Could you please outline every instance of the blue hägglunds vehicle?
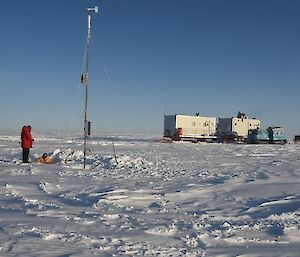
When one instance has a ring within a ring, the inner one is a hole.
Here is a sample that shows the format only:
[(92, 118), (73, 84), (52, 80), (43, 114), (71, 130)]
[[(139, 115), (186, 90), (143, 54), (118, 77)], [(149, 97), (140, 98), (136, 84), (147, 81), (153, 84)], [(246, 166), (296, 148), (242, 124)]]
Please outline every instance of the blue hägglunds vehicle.
[(257, 129), (249, 130), (248, 135), (247, 142), (250, 144), (285, 144), (287, 143), (287, 139), (285, 135), (284, 130), (282, 127), (270, 127), (267, 129)]
[(248, 131), (248, 134), (247, 143), (252, 144), (268, 144), (270, 140), (269, 135), (269, 133), (267, 129), (252, 129)]
[(285, 135), (284, 129), (281, 127), (270, 127), (268, 128), (269, 132), (270, 142), (272, 143), (285, 144), (287, 143), (287, 139)]

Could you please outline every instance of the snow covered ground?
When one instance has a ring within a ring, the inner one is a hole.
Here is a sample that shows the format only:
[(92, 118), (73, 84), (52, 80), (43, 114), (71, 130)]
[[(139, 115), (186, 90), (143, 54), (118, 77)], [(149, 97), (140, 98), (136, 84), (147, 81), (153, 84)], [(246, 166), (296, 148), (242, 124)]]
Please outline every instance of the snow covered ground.
[(20, 163), (21, 149), (19, 145), (19, 135), (1, 135), (0, 140), (0, 256), (198, 256), (300, 256), (300, 146), (291, 144), (283, 146), (277, 145), (202, 144), (184, 143), (160, 143), (155, 141), (155, 136), (117, 136), (114, 140), (117, 158), (114, 157), (111, 137), (92, 137), (90, 144), (91, 151), (88, 158), (88, 169), (83, 170), (82, 159), (82, 141), (58, 136), (35, 136), (35, 143), (31, 153), (32, 160), (46, 152), (53, 156), (56, 163), (49, 165), (34, 163), (28, 165)]

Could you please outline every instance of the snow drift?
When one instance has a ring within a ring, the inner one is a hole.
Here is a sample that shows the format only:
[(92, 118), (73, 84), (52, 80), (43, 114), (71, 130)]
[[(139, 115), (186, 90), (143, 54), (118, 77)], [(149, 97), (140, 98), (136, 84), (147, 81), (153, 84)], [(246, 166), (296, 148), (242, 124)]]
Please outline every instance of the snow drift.
[(21, 150), (17, 144), (16, 137), (0, 137), (1, 150), (0, 165), (1, 176), (0, 206), (0, 256), (48, 256), (242, 256), (298, 256), (300, 249), (300, 195), (299, 188), (300, 146), (291, 144), (282, 146), (276, 145), (241, 145), (181, 143), (165, 144), (134, 137), (126, 137), (115, 141), (117, 153), (115, 158), (112, 148), (111, 142), (105, 138), (94, 138), (90, 146), (91, 150), (88, 157), (88, 169), (83, 170), (82, 142), (61, 137), (37, 137), (32, 152), (31, 159), (46, 153), (55, 158), (55, 163), (50, 165), (35, 163), (24, 165), (20, 163)]

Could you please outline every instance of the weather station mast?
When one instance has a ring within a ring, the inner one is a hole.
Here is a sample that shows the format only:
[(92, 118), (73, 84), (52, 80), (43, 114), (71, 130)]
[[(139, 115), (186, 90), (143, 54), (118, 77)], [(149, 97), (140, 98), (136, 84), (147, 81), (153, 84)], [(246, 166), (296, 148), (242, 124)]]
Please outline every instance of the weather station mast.
[(89, 55), (91, 39), (91, 13), (98, 13), (100, 7), (96, 6), (93, 8), (86, 8), (87, 16), (88, 20), (87, 37), (85, 53), (85, 64), (84, 71), (81, 75), (81, 82), (85, 88), (85, 94), (84, 115), (84, 169), (86, 168), (86, 164), (87, 146), (87, 139), (90, 134), (91, 126), (91, 122), (89, 122), (87, 118), (88, 110), (88, 77), (89, 59)]

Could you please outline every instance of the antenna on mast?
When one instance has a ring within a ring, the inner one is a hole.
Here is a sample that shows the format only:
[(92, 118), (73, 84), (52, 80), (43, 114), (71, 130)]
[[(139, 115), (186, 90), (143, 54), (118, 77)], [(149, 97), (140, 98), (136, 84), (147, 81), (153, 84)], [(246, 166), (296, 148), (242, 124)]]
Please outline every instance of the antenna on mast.
[(84, 84), (85, 88), (85, 98), (84, 119), (84, 170), (86, 166), (86, 162), (87, 142), (87, 138), (90, 134), (91, 123), (87, 120), (87, 116), (88, 98), (88, 76), (89, 58), (89, 54), (91, 34), (91, 12), (98, 13), (100, 7), (96, 6), (93, 8), (86, 8), (88, 20), (87, 40), (86, 51), (86, 52), (85, 73), (81, 75), (81, 83)]

